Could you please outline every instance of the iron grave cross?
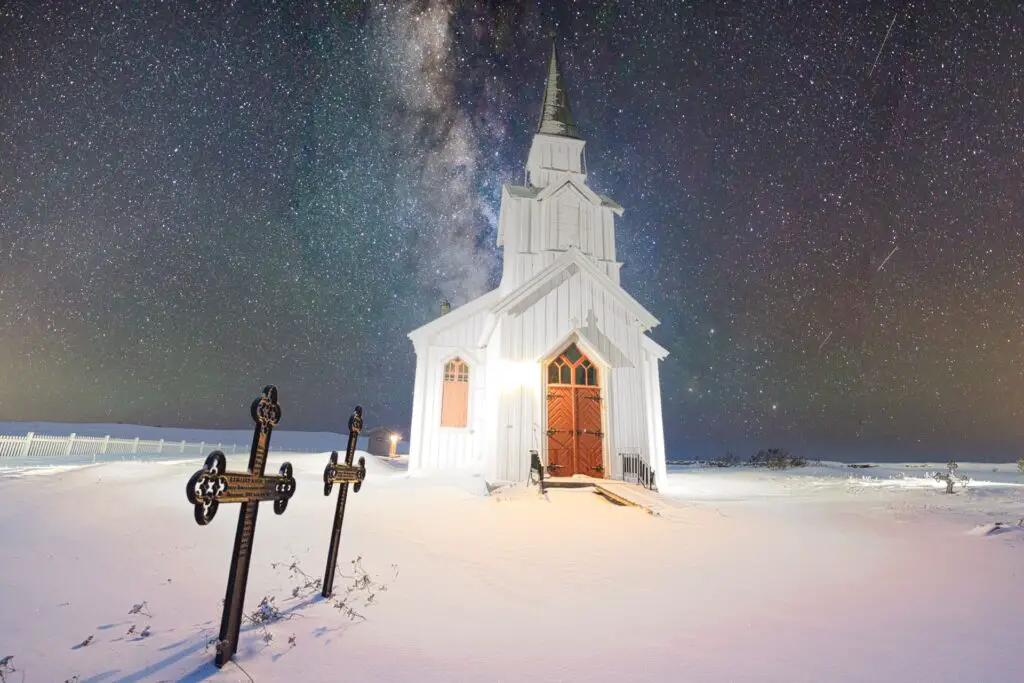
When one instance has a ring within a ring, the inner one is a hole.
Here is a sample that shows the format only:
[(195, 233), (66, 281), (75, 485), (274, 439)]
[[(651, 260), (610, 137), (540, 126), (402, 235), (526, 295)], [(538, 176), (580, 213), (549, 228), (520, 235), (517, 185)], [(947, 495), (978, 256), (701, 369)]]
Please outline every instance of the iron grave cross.
[(213, 519), (220, 503), (241, 503), (222, 618), (215, 664), (219, 669), (229, 661), (237, 649), (245, 593), (252, 550), (252, 544), (259, 502), (273, 500), (275, 513), (282, 514), (295, 491), (296, 485), (291, 464), (286, 462), (281, 466), (279, 475), (264, 476), (272, 429), (281, 418), (277, 388), (269, 384), (251, 406), (251, 413), (255, 426), (247, 472), (227, 472), (225, 455), (219, 449), (209, 455), (204, 466), (189, 479), (186, 490), (187, 500), (195, 506), (195, 520), (200, 525), (206, 525)]
[(329, 598), (332, 593), (341, 531), (347, 498), (348, 482), (354, 482), (353, 491), (358, 492), (365, 477), (365, 457), (359, 457), (358, 466), (352, 466), (358, 435), (363, 425), (361, 406), (357, 405), (348, 421), (349, 433), (344, 465), (338, 465), (338, 452), (331, 452), (330, 461), (324, 470), (324, 495), (329, 497), (334, 483), (338, 483), (340, 490), (337, 502), (322, 590), (322, 597)]

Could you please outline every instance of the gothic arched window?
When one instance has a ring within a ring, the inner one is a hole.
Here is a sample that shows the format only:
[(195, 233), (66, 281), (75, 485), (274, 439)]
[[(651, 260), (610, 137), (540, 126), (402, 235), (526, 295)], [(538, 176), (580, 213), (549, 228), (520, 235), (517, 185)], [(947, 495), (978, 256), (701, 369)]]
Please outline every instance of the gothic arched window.
[(581, 352), (574, 342), (557, 358), (548, 365), (548, 383), (556, 385), (598, 386), (598, 370), (585, 355)]
[(469, 368), (465, 361), (458, 358), (454, 358), (445, 364), (443, 379), (443, 385), (441, 407), (441, 419), (440, 423), (442, 427), (450, 427), (465, 428), (468, 424)]

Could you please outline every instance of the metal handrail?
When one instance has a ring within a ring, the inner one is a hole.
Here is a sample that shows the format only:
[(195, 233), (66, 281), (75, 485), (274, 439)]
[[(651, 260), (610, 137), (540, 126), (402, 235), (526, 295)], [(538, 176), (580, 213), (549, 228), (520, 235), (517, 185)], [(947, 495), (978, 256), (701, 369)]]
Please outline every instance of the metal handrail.
[(638, 453), (619, 453), (621, 464), (622, 480), (628, 483), (634, 483), (650, 490), (657, 490), (654, 470), (646, 459)]
[(530, 475), (531, 484), (533, 483), (535, 474), (537, 478), (536, 480), (539, 486), (540, 493), (543, 495), (545, 493), (544, 474), (544, 468), (539, 456), (538, 450), (531, 450), (530, 453), (531, 458)]

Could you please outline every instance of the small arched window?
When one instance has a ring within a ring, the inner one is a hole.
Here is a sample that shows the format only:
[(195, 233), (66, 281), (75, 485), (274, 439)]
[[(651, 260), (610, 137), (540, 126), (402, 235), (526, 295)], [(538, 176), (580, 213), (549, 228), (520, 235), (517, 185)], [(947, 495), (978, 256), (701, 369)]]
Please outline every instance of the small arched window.
[(455, 358), (445, 363), (441, 407), (441, 427), (451, 427), (464, 428), (468, 425), (469, 367), (461, 358)]

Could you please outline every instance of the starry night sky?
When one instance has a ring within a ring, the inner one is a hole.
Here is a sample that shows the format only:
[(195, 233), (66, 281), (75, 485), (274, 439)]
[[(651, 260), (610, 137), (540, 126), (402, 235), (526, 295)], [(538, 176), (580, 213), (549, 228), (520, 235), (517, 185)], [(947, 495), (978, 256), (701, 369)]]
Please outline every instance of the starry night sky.
[(352, 404), (364, 404), (369, 425), (408, 425), (415, 355), (405, 333), (435, 316), (442, 295), (460, 304), (496, 285), (502, 255), (493, 247), (501, 183), (519, 183), (537, 119), (553, 27), (594, 186), (627, 207), (616, 229), (625, 287), (663, 322), (652, 335), (671, 352), (661, 371), (669, 458), (712, 456), (779, 445), (801, 455), (845, 458), (1020, 457), (1024, 439), (1024, 250), (1021, 143), (1024, 138), (1024, 13), (993, 3), (853, 2), (824, 3), (522, 2), (72, 2), (0, 1), (0, 407), (0, 420), (117, 421), (170, 426), (245, 427), (248, 403), (265, 382), (280, 386), (285, 428), (341, 431)]

